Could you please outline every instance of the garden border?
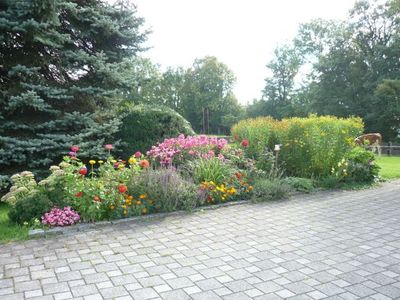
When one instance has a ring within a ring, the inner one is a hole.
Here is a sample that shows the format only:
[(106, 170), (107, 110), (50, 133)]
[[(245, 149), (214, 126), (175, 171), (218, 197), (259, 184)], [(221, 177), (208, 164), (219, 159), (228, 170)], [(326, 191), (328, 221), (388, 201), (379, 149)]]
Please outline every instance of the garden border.
[[(189, 214), (206, 210), (210, 210), (217, 209), (224, 207), (228, 207), (237, 205), (248, 204), (252, 200), (239, 200), (230, 202), (217, 204), (201, 207), (197, 207), (190, 211), (186, 211), (182, 210), (170, 212), (157, 213), (126, 218), (117, 219), (110, 221), (102, 221), (90, 223), (80, 223), (75, 225), (62, 227), (56, 227), (48, 229), (30, 229), (28, 233), (28, 238), (37, 238), (68, 234), (68, 233), (81, 232), (91, 229), (99, 228), (104, 226), (118, 224), (133, 221), (142, 221), (150, 219), (164, 218), (169, 216), (182, 215)], [(291, 195), (287, 198), (290, 198), (294, 195)]]

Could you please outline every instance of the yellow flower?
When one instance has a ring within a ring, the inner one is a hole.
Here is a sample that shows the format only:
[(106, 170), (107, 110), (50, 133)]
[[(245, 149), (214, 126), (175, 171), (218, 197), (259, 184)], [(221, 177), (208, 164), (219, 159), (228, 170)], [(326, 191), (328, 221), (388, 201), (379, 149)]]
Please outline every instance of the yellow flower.
[(89, 160), (89, 164), (92, 165), (96, 164), (96, 161), (94, 160)]
[(114, 159), (111, 160), (112, 163), (116, 163), (118, 161)]
[(133, 157), (130, 157), (128, 161), (130, 165), (131, 164), (134, 164), (138, 161)]
[(143, 208), (142, 211), (143, 214), (146, 214), (147, 212), (147, 208)]
[(236, 194), (237, 190), (233, 187), (227, 192), (232, 195)]
[(115, 208), (114, 205), (110, 205), (110, 209), (113, 210)]
[(123, 212), (124, 215), (127, 215), (127, 211), (125, 209)]
[(143, 203), (139, 200), (137, 200), (136, 203), (136, 205), (141, 205)]
[(105, 162), (103, 160), (99, 160), (98, 162), (99, 164), (103, 164)]

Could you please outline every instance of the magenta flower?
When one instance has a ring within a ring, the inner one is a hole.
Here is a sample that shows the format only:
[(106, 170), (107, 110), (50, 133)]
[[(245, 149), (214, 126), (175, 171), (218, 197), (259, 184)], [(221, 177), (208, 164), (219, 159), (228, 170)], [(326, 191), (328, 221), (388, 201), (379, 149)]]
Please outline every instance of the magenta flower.
[(42, 224), (46, 225), (55, 226), (66, 226), (74, 224), (80, 220), (80, 217), (78, 213), (73, 210), (69, 207), (64, 207), (64, 209), (54, 208), (49, 212), (44, 214), (41, 218), (42, 220)]

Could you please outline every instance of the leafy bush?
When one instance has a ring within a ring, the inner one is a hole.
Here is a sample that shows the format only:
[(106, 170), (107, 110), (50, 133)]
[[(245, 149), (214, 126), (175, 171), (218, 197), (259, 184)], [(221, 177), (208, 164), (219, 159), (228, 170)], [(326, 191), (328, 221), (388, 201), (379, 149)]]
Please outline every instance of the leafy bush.
[(375, 162), (375, 156), (372, 152), (365, 149), (361, 147), (356, 147), (348, 153), (345, 156), (337, 165), (337, 167), (332, 169), (332, 173), (334, 173), (339, 180), (345, 182), (360, 182), (369, 183), (374, 181), (378, 177), (380, 168)]
[(154, 210), (167, 212), (181, 209), (190, 210), (204, 202), (200, 194), (196, 185), (182, 178), (182, 176), (175, 170), (171, 168), (160, 168), (162, 169), (155, 170), (149, 169), (143, 172), (128, 184), (128, 189), (133, 193), (146, 195), (154, 201)]
[(50, 210), (53, 206), (53, 204), (48, 197), (45, 192), (34, 191), (36, 192), (31, 193), (23, 198), (19, 198), (13, 206), (11, 206), (9, 213), (9, 217), (11, 221), (22, 225), (26, 222), (30, 222), (35, 219), (40, 219), (42, 215)]
[(174, 137), (180, 134), (189, 135), (194, 135), (194, 131), (191, 127), (189, 122), (176, 112), (169, 108), (165, 107), (157, 107), (140, 105), (130, 108), (128, 112), (123, 114), (122, 121), (117, 137), (122, 140), (123, 144), (122, 149), (122, 156), (126, 157), (130, 155), (135, 151), (139, 150), (145, 152), (150, 149), (151, 146), (159, 143), (166, 138)]
[(232, 131), (234, 137), (238, 142), (246, 138), (249, 142), (245, 150), (249, 156), (260, 159), (263, 153), (267, 151), (272, 151), (275, 144), (281, 144), (281, 150), (279, 154), (279, 161), (284, 163), (285, 170), (290, 176), (311, 177), (315, 176), (317, 177), (329, 175), (332, 167), (334, 167), (354, 145), (354, 138), (362, 133), (363, 129), (363, 124), (361, 118), (340, 118), (329, 116), (318, 117), (313, 114), (307, 118), (298, 118), (284, 119), (280, 122), (269, 117), (244, 120), (233, 126)]
[(314, 190), (314, 183), (312, 179), (296, 177), (288, 177), (283, 180), (287, 183), (287, 184), (291, 186), (294, 190), (305, 193), (309, 193)]
[(252, 200), (256, 202), (260, 202), (272, 200), (277, 200), (285, 198), (289, 196), (291, 191), (291, 186), (283, 180), (275, 179), (257, 178), (254, 183), (254, 190)]

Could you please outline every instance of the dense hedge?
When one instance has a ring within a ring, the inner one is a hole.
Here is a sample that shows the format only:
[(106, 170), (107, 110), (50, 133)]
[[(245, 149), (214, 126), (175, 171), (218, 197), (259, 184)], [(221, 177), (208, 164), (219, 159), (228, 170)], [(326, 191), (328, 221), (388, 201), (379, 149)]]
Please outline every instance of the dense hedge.
[(122, 118), (122, 122), (117, 136), (122, 142), (122, 157), (127, 157), (138, 151), (146, 152), (148, 150), (154, 145), (162, 141), (166, 138), (174, 137), (180, 134), (189, 135), (193, 135), (194, 131), (191, 127), (190, 123), (179, 114), (170, 108), (164, 107), (156, 107), (143, 105), (139, 105), (131, 108), (126, 112)]
[(249, 140), (249, 145), (247, 149), (248, 154), (254, 158), (261, 159), (262, 155), (267, 151), (272, 151), (275, 144), (281, 144), (282, 146), (279, 154), (280, 160), (283, 164), (285, 170), (289, 175), (310, 177), (315, 176), (324, 176), (330, 174), (332, 169), (345, 155), (354, 145), (354, 138), (363, 133), (363, 123), (361, 119), (356, 117), (348, 118), (339, 118), (331, 116), (319, 116), (312, 115), (307, 118), (297, 118), (285, 119), (279, 121), (269, 117), (262, 117), (244, 120), (233, 126), (232, 130), (232, 134), (236, 140), (241, 140), (245, 139)]

